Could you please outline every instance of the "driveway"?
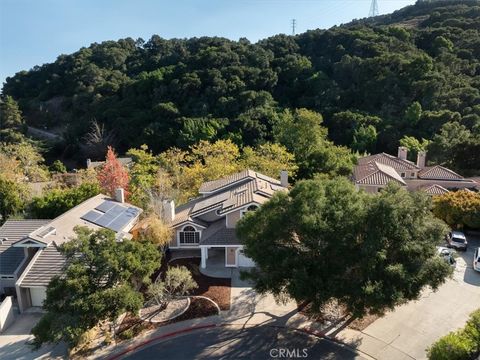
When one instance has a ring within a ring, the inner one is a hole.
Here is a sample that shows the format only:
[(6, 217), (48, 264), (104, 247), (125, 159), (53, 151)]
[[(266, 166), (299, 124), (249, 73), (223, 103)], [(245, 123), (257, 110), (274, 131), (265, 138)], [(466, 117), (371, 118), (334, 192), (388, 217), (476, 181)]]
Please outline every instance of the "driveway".
[(232, 271), (231, 284), (231, 306), (230, 310), (223, 313), (222, 316), (229, 324), (239, 324), (243, 325), (262, 324), (275, 322), (279, 325), (285, 325), (288, 319), (294, 315), (297, 311), (297, 307), (295, 301), (290, 301), (284, 304), (277, 304), (274, 298), (271, 294), (261, 295), (255, 292), (250, 282), (240, 279), (240, 270), (236, 269)]
[(33, 327), (40, 319), (43, 314), (37, 313), (25, 313), (17, 316), (13, 324), (9, 327), (0, 336), (0, 359), (5, 360), (55, 359), (61, 359), (66, 358), (66, 349), (64, 345), (48, 346), (42, 346), (38, 351), (32, 351), (32, 347), (28, 344), (34, 337), (29, 333)]
[[(388, 346), (401, 351), (405, 355), (400, 358), (426, 359), (426, 349), (439, 338), (451, 331), (463, 327), (470, 313), (480, 307), (480, 273), (474, 271), (472, 265), (474, 248), (480, 246), (480, 238), (468, 237), (469, 247), (468, 251), (458, 253), (457, 264), (453, 278), (449, 280), (435, 292), (425, 291), (419, 300), (410, 302), (395, 309), (363, 330), (363, 334), (356, 338), (358, 348), (377, 359), (394, 359), (389, 352), (384, 351)], [(338, 334), (339, 339), (350, 337), (347, 330)], [(367, 347), (373, 342), (377, 343), (376, 349), (374, 353)]]
[[(265, 326), (251, 327), (245, 329), (225, 326), (208, 329), (204, 329), (191, 332), (186, 335), (179, 336), (158, 342), (123, 357), (123, 359), (135, 360), (152, 359), (221, 359), (225, 360), (248, 359), (271, 359), (294, 358), (344, 360), (355, 359), (360, 360), (364, 358), (347, 348), (332, 342), (307, 335), (299, 332)], [(288, 350), (290, 355), (286, 356)]]

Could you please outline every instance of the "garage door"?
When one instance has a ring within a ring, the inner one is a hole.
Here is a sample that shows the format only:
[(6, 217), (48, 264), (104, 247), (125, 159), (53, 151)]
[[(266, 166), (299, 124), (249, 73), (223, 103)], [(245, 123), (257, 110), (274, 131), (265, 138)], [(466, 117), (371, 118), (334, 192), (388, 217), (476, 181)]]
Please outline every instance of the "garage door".
[(44, 287), (40, 288), (30, 288), (30, 294), (31, 298), (32, 306), (38, 307), (42, 307), (43, 305), (43, 301), (45, 300), (46, 296), (46, 289), (47, 288)]
[(254, 261), (250, 258), (244, 255), (243, 251), (241, 250), (239, 251), (238, 260), (238, 266), (243, 267), (254, 267), (255, 265)]

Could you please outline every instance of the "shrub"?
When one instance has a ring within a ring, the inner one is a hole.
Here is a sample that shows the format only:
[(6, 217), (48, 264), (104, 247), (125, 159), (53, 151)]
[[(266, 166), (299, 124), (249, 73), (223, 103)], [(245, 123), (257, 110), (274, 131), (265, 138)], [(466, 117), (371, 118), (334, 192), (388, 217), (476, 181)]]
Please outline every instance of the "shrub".
[(473, 360), (480, 351), (480, 309), (472, 313), (464, 328), (455, 332), (451, 332), (437, 341), (427, 350), (428, 358), (430, 360)]

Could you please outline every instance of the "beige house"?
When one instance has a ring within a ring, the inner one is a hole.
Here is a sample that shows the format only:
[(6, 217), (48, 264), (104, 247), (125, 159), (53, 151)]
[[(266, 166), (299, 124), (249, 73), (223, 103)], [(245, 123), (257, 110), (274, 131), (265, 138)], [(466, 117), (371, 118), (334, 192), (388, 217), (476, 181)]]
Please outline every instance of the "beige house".
[(359, 159), (357, 164), (354, 169), (353, 179), (357, 188), (362, 189), (371, 193), (376, 193), (386, 186), (390, 182), (394, 182), (405, 187), (411, 191), (419, 190), (424, 191), (430, 195), (438, 195), (443, 194), (452, 190), (465, 189), (476, 191), (480, 189), (479, 184), (471, 179), (467, 179), (451, 170), (440, 165), (430, 166), (426, 166), (426, 152), (419, 152), (416, 163), (407, 160), (407, 149), (404, 147), (399, 147), (397, 157), (384, 153), (367, 156)]
[(0, 228), (0, 270), (2, 274), (0, 285), (0, 293), (7, 295), (16, 295), (18, 306), (21, 312), (30, 307), (41, 307), (46, 296), (46, 288), (53, 277), (62, 273), (66, 262), (58, 247), (64, 243), (69, 241), (75, 236), (74, 227), (79, 226), (85, 226), (95, 230), (106, 228), (113, 230), (119, 240), (131, 237), (130, 231), (137, 222), (142, 210), (124, 201), (123, 189), (117, 189), (116, 199), (100, 194), (89, 199), (52, 220), (7, 220)]
[(288, 186), (288, 176), (286, 171), (282, 171), (280, 181), (251, 170), (246, 170), (218, 180), (204, 183), (199, 190), (200, 196), (183, 205), (175, 208), (173, 202), (164, 202), (164, 208), (167, 218), (174, 229), (174, 237), (171, 242), (169, 248), (176, 252), (198, 252), (201, 258), (201, 267), (206, 268), (210, 253), (215, 253), (216, 257), (221, 256), (225, 267), (249, 267), (254, 266), (254, 262), (244, 255), (242, 242), (236, 237), (235, 228), (238, 221), (246, 212), (255, 210), (265, 202), (269, 200), (276, 191), (286, 191)]

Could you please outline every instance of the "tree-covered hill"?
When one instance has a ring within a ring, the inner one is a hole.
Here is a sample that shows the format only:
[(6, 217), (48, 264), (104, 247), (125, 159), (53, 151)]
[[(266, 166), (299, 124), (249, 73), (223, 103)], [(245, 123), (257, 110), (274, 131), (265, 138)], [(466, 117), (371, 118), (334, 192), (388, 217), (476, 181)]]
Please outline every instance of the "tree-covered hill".
[(120, 152), (145, 143), (155, 151), (162, 151), (173, 146), (185, 148), (201, 140), (231, 139), (239, 145), (254, 145), (272, 140), (272, 126), (284, 109), (307, 108), (322, 113), (331, 139), (337, 143), (362, 152), (387, 151), (394, 152), (400, 141), (413, 149), (429, 146), (431, 160), (452, 166), (458, 170), (476, 172), (480, 166), (480, 1), (423, 1), (388, 15), (356, 21), (326, 30), (313, 30), (296, 36), (276, 35), (253, 44), (244, 38), (236, 41), (219, 38), (163, 39), (155, 34), (147, 41), (130, 38), (93, 44), (70, 55), (61, 55), (55, 62), (17, 73), (4, 83), (3, 92), (18, 101), (29, 125), (65, 130), (65, 145), (72, 155), (91, 130), (94, 120), (104, 127), (103, 136), (111, 136)]

